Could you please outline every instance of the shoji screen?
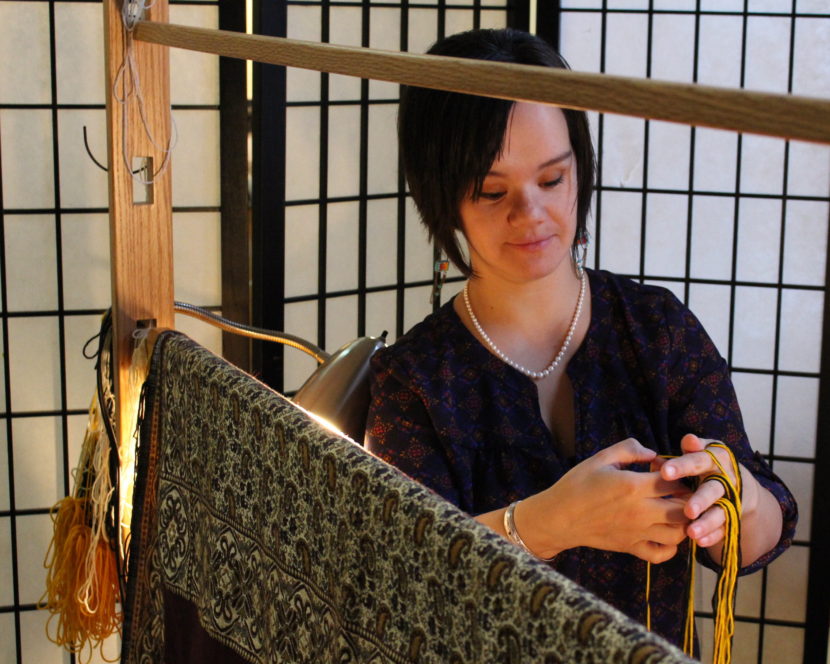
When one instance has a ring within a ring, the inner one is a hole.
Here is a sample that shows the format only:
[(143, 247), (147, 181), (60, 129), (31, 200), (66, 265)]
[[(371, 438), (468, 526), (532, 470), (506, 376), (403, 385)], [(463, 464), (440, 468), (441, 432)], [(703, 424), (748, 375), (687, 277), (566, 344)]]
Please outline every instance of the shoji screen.
[[(607, 115), (592, 118), (600, 165), (591, 250), (596, 266), (669, 287), (697, 313), (730, 364), (750, 437), (797, 496), (801, 517), (794, 547), (764, 572), (740, 579), (735, 662), (801, 662), (804, 643), (811, 529), (826, 538), (811, 516), (815, 457), (830, 193), (830, 151), (828, 147)], [(830, 18), (827, 2), (712, 0), (638, 0), (602, 1), (571, 0), (561, 3), (561, 50), (574, 69), (824, 97), (830, 95)], [(696, 592), (704, 645), (710, 644), (713, 575), (707, 571)]]
[[(107, 176), (87, 154), (84, 143), (85, 126), (91, 155), (106, 166), (103, 48), (103, 13), (101, 1), (0, 0), (0, 307), (2, 366), (0, 387), (0, 662), (52, 663), (73, 659), (45, 638), (46, 613), (34, 609), (44, 590), (45, 571), (42, 566), (51, 531), (48, 508), (72, 488), (70, 472), (77, 464), (94, 386), (94, 364), (82, 356), (83, 343), (97, 332), (101, 313), (110, 305)], [(174, 231), (177, 298), (199, 304), (220, 304), (219, 233), (218, 75), (216, 58), (171, 52), (173, 116), (180, 136), (174, 154)], [(216, 2), (177, 2), (171, 8), (171, 21), (216, 28)], [(179, 325), (208, 346), (219, 349), (219, 335), (182, 319)], [(117, 654), (116, 642), (108, 652)]]
[[(387, 329), (390, 342), (430, 312), (433, 253), (406, 192), (398, 167), (396, 136), (398, 85), (291, 69), (287, 70), (285, 270), (284, 329), (313, 340), (330, 352), (361, 334), (377, 336)], [(424, 52), (439, 36), (477, 27), (500, 27), (508, 24), (507, 4), (502, 0), (467, 0), (420, 2), (309, 2), (292, 0), (288, 2), (287, 36), (339, 44)], [(315, 367), (313, 360), (294, 351), (285, 352), (285, 390), (296, 390)]]

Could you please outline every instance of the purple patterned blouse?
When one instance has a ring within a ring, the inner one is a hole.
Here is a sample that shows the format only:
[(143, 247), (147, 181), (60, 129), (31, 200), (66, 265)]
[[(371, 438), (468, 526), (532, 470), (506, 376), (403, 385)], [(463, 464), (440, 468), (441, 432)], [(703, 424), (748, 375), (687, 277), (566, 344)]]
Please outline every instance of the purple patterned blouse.
[[(589, 270), (593, 316), (585, 339), (566, 367), (574, 395), (576, 447), (575, 459), (562, 458), (542, 418), (534, 382), (495, 357), (467, 330), (449, 302), (389, 347), (376, 353), (372, 362), (372, 398), (366, 432), (366, 448), (473, 515), (487, 512), (547, 488), (578, 462), (629, 436), (662, 454), (678, 454), (681, 436), (689, 432), (728, 443), (737, 457), (780, 502), (784, 520), (782, 537), (775, 549), (741, 571), (745, 574), (765, 566), (792, 543), (798, 511), (792, 495), (759, 455), (750, 449), (726, 363), (694, 315), (668, 289), (640, 284), (604, 271)], [(582, 547), (560, 553), (552, 566), (636, 620), (645, 621), (645, 563), (634, 556)], [(671, 561), (652, 567), (652, 628), (675, 644), (682, 645), (685, 604), (687, 543)], [(702, 551), (701, 561), (711, 567), (715, 564)]]

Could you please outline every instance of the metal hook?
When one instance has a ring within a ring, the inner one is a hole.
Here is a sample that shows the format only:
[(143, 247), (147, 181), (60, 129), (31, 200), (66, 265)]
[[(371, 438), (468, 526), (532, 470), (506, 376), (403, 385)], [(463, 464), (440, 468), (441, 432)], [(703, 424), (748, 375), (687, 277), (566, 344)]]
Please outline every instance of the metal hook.
[(83, 127), (83, 139), (85, 148), (88, 155), (93, 162), (101, 169), (108, 172), (108, 168), (100, 163), (95, 157), (92, 153), (88, 142), (87, 127), (85, 124)]
[[(108, 168), (100, 163), (95, 157), (92, 153), (88, 141), (87, 128), (85, 124), (83, 127), (83, 137), (85, 149), (87, 153), (90, 158), (98, 167), (106, 172)], [(146, 169), (146, 167), (143, 167), (130, 172), (135, 175), (140, 173)]]

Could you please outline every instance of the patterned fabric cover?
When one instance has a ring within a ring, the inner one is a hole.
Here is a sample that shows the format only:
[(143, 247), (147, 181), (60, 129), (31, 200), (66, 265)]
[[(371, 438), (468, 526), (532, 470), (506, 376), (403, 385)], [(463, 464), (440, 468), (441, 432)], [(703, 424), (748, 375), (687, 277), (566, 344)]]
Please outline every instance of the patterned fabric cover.
[(327, 432), (287, 400), (178, 333), (164, 333), (156, 344), (145, 395), (134, 506), (122, 661), (126, 663), (198, 661), (303, 662), (563, 662), (689, 662), (680, 652), (475, 521), (449, 503), (349, 441)]

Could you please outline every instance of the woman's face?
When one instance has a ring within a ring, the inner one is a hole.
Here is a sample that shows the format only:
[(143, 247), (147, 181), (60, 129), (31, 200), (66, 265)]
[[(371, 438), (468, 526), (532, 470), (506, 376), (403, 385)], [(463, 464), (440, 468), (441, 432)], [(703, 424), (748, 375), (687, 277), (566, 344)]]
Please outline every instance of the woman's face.
[(474, 272), (482, 278), (496, 277), (512, 282), (521, 283), (543, 278), (557, 271), (570, 270), (570, 250), (576, 232), (576, 199), (577, 195), (576, 162), (572, 152), (566, 120), (561, 110), (555, 107), (526, 103), (516, 103), (508, 120), (501, 156), (494, 161), (484, 180), (480, 197), (474, 201), (469, 193), (460, 204), (460, 214)]

